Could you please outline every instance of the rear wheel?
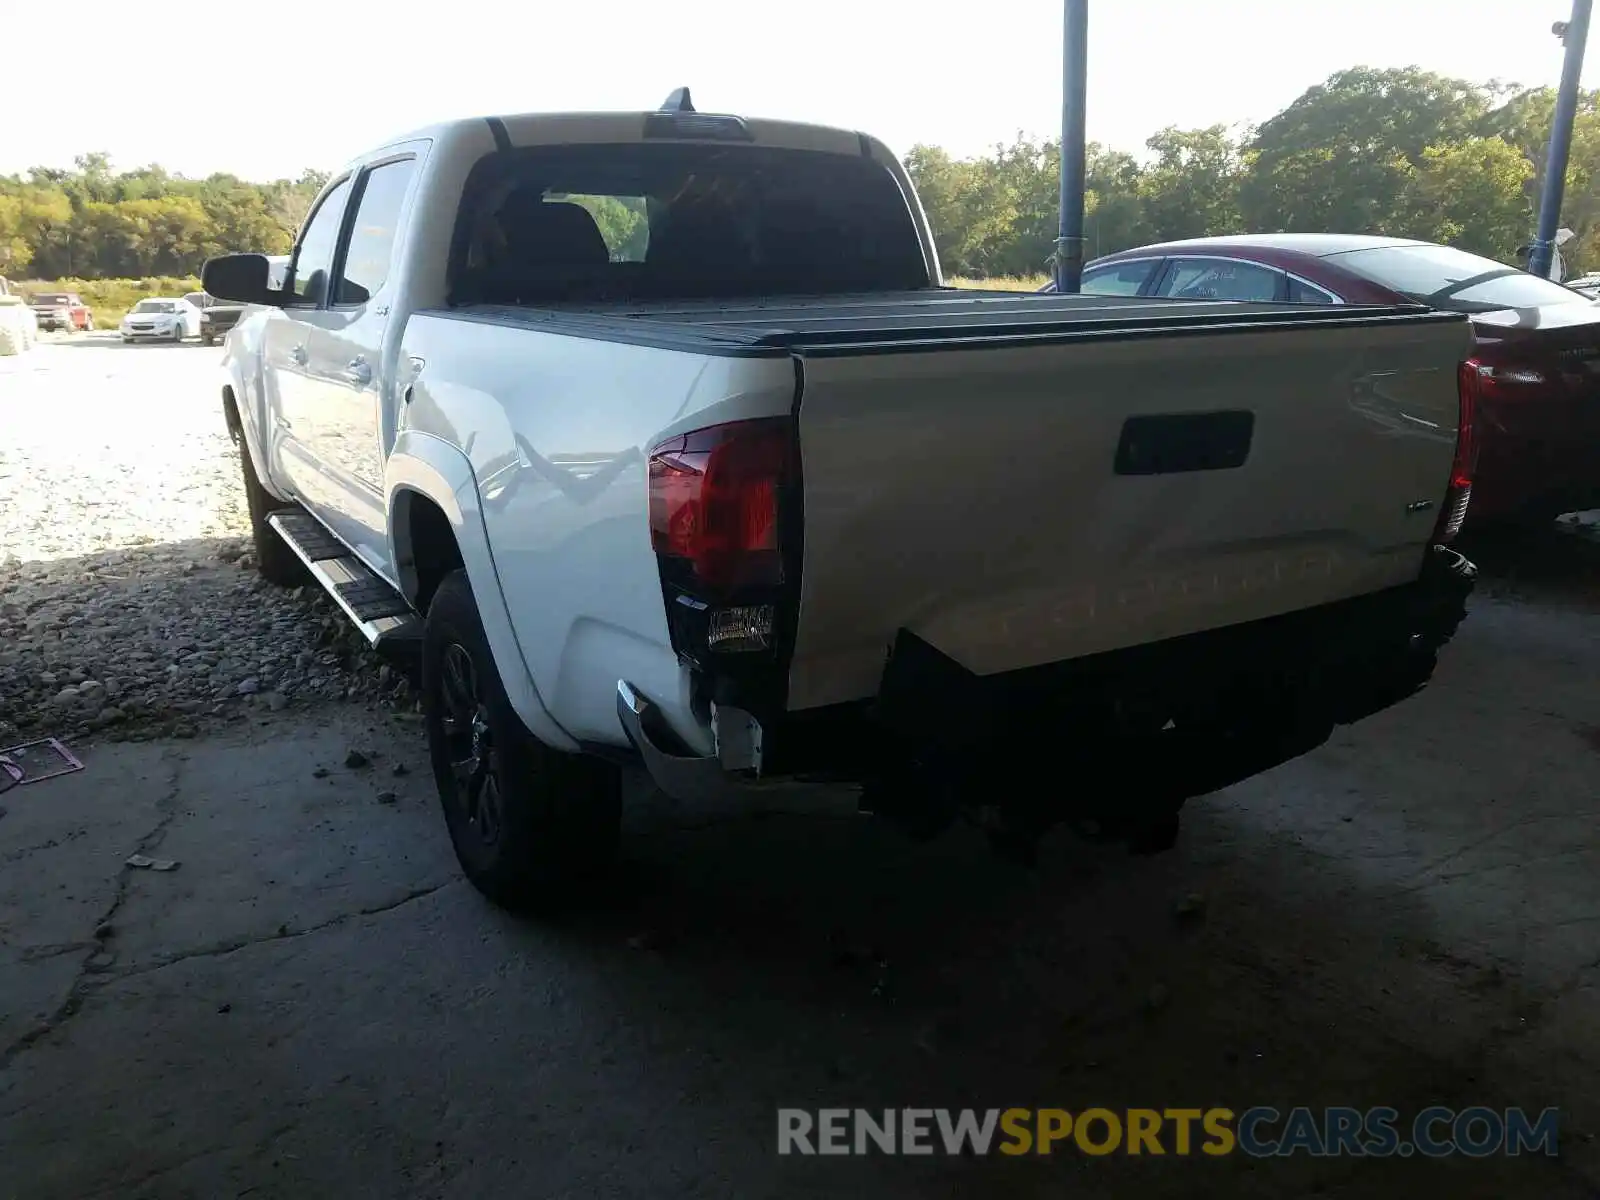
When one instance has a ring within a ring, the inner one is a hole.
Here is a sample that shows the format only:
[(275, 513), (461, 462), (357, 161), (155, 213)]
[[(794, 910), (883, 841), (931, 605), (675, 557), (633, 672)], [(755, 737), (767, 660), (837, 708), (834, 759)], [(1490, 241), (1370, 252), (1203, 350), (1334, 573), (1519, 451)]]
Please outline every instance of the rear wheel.
[(553, 907), (572, 900), (604, 872), (616, 854), (621, 822), (621, 777), (618, 767), (595, 758), (553, 750), (532, 736), (512, 708), (497, 671), (465, 573), (457, 569), (441, 583), (428, 608), (422, 658), (423, 702), (433, 769), (451, 840), (463, 871), (478, 890), (495, 903), (512, 910)]
[(309, 576), (302, 561), (266, 522), (273, 512), (293, 508), (292, 504), (279, 500), (264, 489), (253, 466), (247, 444), (235, 426), (232, 430), (240, 455), (243, 481), (250, 521), (256, 567), (260, 575), (269, 582), (282, 586), (293, 586), (306, 582)]

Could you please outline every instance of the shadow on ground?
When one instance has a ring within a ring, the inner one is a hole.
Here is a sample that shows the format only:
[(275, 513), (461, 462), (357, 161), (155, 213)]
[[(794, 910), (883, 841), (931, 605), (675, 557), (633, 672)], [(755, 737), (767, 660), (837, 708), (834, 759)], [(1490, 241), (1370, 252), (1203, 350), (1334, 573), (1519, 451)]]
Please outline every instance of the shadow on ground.
[[(333, 707), (182, 745), (109, 747), (25, 820), (0, 823), (9, 979), (52, 969), (41, 1024), (25, 1013), (0, 1062), (0, 1156), (30, 1198), (96, 1195), (587, 1196), (1412, 1196), (1429, 1187), (1454, 1197), (1591, 1197), (1600, 1181), (1594, 922), (1600, 918), (1600, 856), (1592, 835), (1600, 756), (1581, 731), (1600, 725), (1591, 618), (1489, 601), (1476, 605), (1432, 689), (1292, 764), (1192, 805), (1175, 851), (1143, 860), (1054, 836), (1032, 872), (999, 863), (969, 829), (919, 847), (866, 820), (776, 818), (675, 829), (640, 789), (631, 798), (626, 860), (598, 911), (543, 923), (498, 914), (456, 878), (413, 725)], [(1256, 1105), (1559, 1106), (1564, 1114), (1561, 1157), (1446, 1161), (1088, 1157), (1068, 1147), (1032, 1160), (777, 1158), (776, 1107), (1203, 1107)], [(391, 780), (336, 769), (351, 744), (408, 769)], [(120, 868), (132, 848), (182, 861), (171, 875)], [(46, 904), (60, 880), (82, 904)], [(45, 846), (63, 820), (85, 832)], [(1095, 785), (1044, 776), (1041, 789)]]
[(1480, 587), (1490, 595), (1530, 598), (1581, 604), (1600, 610), (1600, 519), (1600, 513), (1585, 513), (1583, 521), (1568, 519), (1539, 529), (1468, 534), (1461, 539), (1460, 550), (1479, 565), (1482, 576)]

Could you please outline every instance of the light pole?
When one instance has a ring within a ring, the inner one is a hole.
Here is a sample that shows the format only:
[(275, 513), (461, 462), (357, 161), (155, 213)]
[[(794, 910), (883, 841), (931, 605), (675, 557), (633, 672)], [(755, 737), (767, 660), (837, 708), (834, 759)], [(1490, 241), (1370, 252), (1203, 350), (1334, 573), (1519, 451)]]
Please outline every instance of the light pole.
[(1536, 237), (1531, 246), (1527, 271), (1542, 277), (1549, 277), (1555, 237), (1558, 227), (1580, 80), (1593, 0), (1573, 0), (1571, 18), (1566, 22), (1557, 22), (1552, 31), (1563, 40), (1565, 47), (1564, 65), (1553, 117)]
[(1060, 293), (1077, 293), (1080, 288), (1084, 248), (1085, 127), (1087, 52), (1087, 0), (1065, 0), (1064, 8), (1062, 129), (1060, 151), (1060, 188), (1058, 236), (1053, 261), (1055, 290)]

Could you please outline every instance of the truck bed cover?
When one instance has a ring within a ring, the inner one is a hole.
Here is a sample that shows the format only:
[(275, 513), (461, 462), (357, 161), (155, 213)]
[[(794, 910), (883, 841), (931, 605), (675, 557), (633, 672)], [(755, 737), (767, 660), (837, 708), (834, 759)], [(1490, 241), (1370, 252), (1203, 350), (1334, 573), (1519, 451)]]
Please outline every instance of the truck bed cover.
[(427, 315), (484, 321), (566, 335), (718, 354), (757, 355), (852, 353), (1076, 341), (1261, 332), (1275, 328), (1347, 327), (1425, 322), (1461, 323), (1460, 314), (1436, 312), (1419, 305), (1375, 306), (1296, 305), (938, 289), (907, 292), (809, 298), (536, 307), (482, 305), (431, 311)]

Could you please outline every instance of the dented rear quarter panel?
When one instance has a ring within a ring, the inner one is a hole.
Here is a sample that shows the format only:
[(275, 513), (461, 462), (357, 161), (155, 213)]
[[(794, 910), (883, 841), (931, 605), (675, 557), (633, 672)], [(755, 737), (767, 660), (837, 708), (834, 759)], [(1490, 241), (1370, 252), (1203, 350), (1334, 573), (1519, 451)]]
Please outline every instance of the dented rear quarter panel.
[(675, 433), (732, 420), (789, 413), (794, 402), (795, 370), (789, 356), (732, 357), (558, 335), (476, 319), (470, 311), (415, 316), (405, 334), (405, 353), (427, 361), (401, 414), (404, 425), (460, 446), (471, 463), (494, 563), (523, 661), (552, 715), (574, 739), (626, 745), (615, 707), (615, 683), (626, 677), (660, 705), (672, 726), (690, 745), (709, 752), (701, 724), (691, 712), (685, 676), (672, 649), (648, 520), (647, 465), (651, 448)]

